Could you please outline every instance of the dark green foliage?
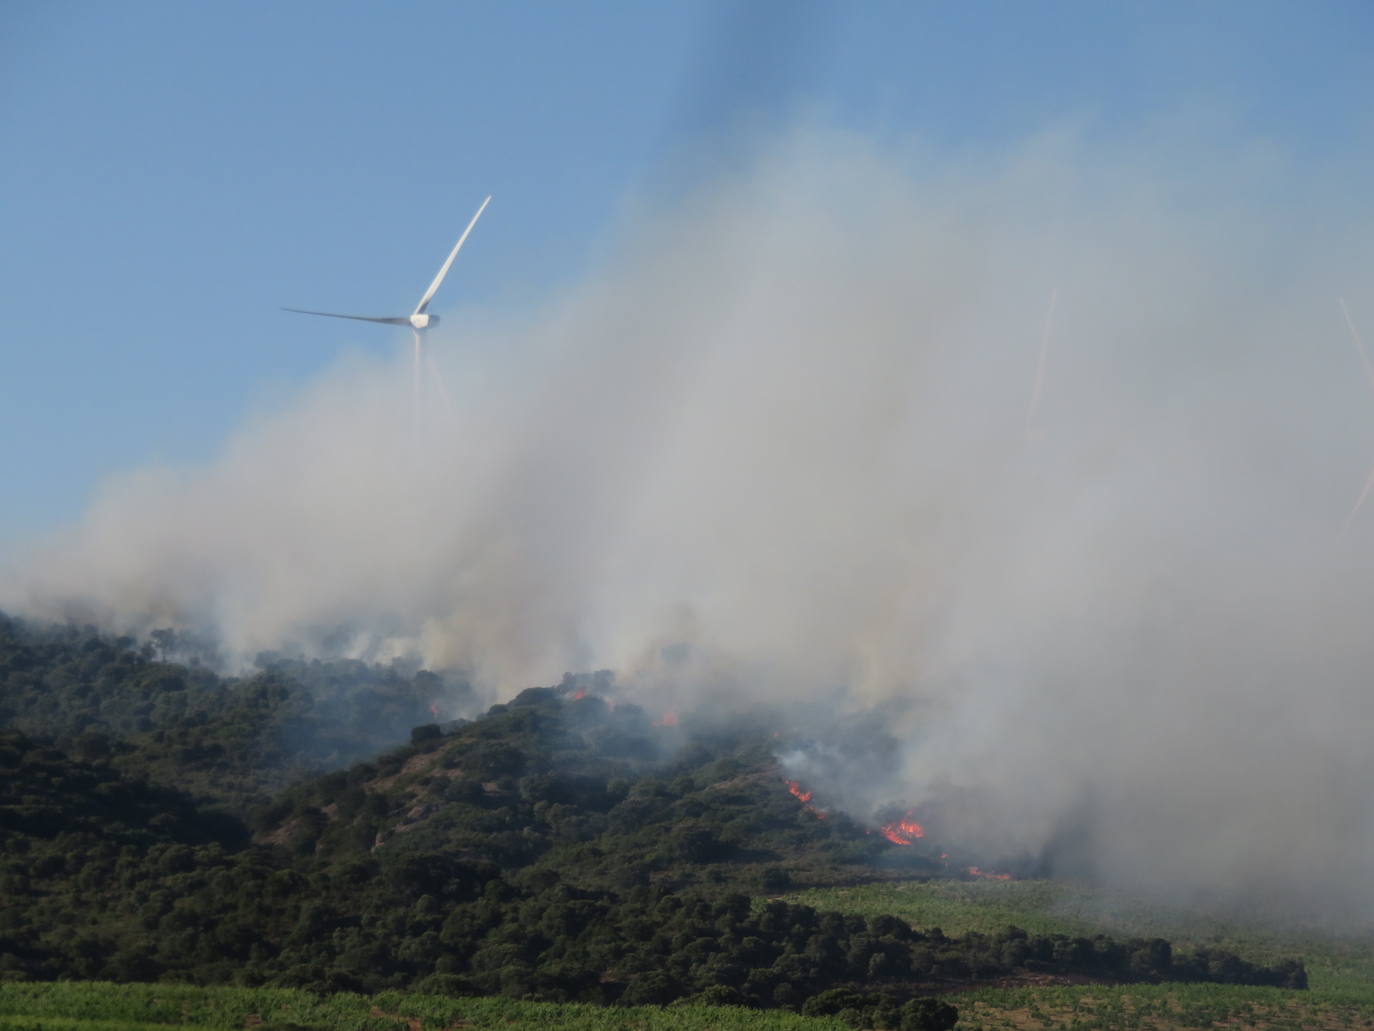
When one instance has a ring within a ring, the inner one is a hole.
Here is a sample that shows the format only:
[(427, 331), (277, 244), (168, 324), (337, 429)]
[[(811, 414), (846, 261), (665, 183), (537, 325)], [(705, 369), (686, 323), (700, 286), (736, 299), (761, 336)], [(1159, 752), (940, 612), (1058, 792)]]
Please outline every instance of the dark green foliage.
[(867, 997), (862, 993), (849, 988), (837, 988), (823, 991), (808, 999), (800, 1012), (807, 1016), (828, 1016), (837, 1014), (842, 1010), (850, 1008), (861, 1009), (868, 1003)]
[(958, 1021), (958, 1011), (954, 1006), (934, 998), (919, 998), (907, 1002), (902, 1008), (900, 1014), (900, 1031), (950, 1031)]
[[(431, 673), (348, 661), (305, 661), (266, 654), (259, 656), (257, 674), (236, 678), (219, 678), (194, 657), (204, 647), (170, 630), (153, 631), (150, 642), (140, 646), (132, 638), (105, 638), (86, 628), (33, 626), (0, 614), (0, 726), (55, 740), (58, 746), (87, 762), (106, 762), (138, 778), (212, 797), (236, 808), (257, 801), (303, 775), (336, 767), (396, 745), (415, 726), (432, 721), (431, 706), (439, 701), (453, 708), (468, 696), (466, 684), (447, 684)], [(175, 657), (190, 658), (189, 664), (173, 663)]]
[(766, 868), (761, 872), (759, 888), (766, 894), (772, 895), (782, 893), (791, 889), (793, 885), (791, 874), (784, 866), (771, 866)]
[(645, 971), (632, 976), (626, 985), (620, 999), (621, 1004), (628, 1005), (666, 1004), (683, 995), (683, 986), (670, 975), (662, 971)]
[[(820, 821), (788, 793), (771, 756), (770, 722), (664, 728), (638, 707), (573, 697), (567, 689), (531, 689), (469, 724), (416, 726), (406, 747), (266, 794), (290, 763), (253, 770), (264, 756), (287, 754), (281, 736), (287, 726), (319, 744), (330, 720), (310, 722), (324, 666), (283, 663), (248, 681), (223, 681), (195, 668), (153, 661), (179, 647), (175, 637), (160, 637), (151, 649), (54, 631), (46, 637), (0, 621), (0, 709), (10, 726), (0, 740), (0, 977), (186, 981), (370, 992), (406, 987), (453, 996), (498, 994), (547, 1000), (659, 1005), (682, 999), (830, 1014), (866, 1027), (946, 1027), (952, 1008), (916, 996), (1028, 970), (1115, 980), (1205, 979), (1302, 987), (1306, 974), (1297, 962), (1264, 969), (1216, 951), (1178, 957), (1166, 942), (1031, 936), (1019, 930), (953, 939), (885, 915), (866, 920), (773, 900), (755, 906), (746, 892), (838, 878), (834, 854), (875, 858), (895, 847), (838, 816)], [(378, 695), (356, 694), (365, 721), (378, 718)], [(67, 674), (91, 662), (94, 682)], [(181, 783), (209, 798), (199, 800), (171, 786)], [(436, 687), (419, 673), (403, 685)]]

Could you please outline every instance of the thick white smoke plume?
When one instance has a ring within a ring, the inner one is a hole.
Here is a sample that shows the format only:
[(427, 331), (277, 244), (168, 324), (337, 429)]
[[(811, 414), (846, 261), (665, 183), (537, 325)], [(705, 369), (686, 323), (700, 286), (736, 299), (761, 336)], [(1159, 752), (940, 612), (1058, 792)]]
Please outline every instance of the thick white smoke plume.
[[(1374, 912), (1374, 691), (1374, 508), (1341, 529), (1374, 458), (1374, 403), (1337, 303), (1374, 333), (1369, 209), (1336, 211), (1332, 182), (1260, 148), (1232, 157), (1159, 139), (1092, 152), (1061, 136), (995, 159), (937, 162), (914, 148), (880, 148), (846, 135), (805, 134), (768, 149), (747, 174), (635, 219), (617, 258), (542, 311), (499, 316), (449, 313), (433, 341), (453, 403), (427, 398), (423, 441), (411, 440), (404, 347), (388, 366), (345, 365), (285, 410), (251, 422), (208, 469), (144, 471), (109, 483), (84, 520), (25, 562), (0, 606), (135, 630), (170, 624), (212, 628), (228, 654), (343, 644), (358, 655), (416, 654), (433, 667), (465, 667), (494, 694), (597, 666), (676, 707), (718, 692), (770, 700), (843, 696), (852, 705), (909, 700), (891, 725), (908, 744), (884, 791), (917, 803), (955, 786), (980, 800), (958, 816), (961, 834), (1032, 851), (1074, 827), (1101, 873), (1182, 890), (1261, 886)], [(1289, 215), (1275, 201), (1313, 195)]]

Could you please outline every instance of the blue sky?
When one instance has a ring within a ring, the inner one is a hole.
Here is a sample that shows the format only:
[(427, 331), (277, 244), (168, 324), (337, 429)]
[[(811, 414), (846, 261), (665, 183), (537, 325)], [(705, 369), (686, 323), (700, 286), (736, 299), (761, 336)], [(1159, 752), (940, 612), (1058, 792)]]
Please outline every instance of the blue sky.
[(103, 476), (148, 463), (198, 463), (213, 455), (247, 413), (290, 396), (349, 350), (384, 351), (396, 343), (375, 328), (283, 314), (279, 304), (384, 314), (409, 310), (482, 196), (495, 198), (433, 308), (442, 314), (530, 305), (586, 275), (641, 202), (728, 172), (737, 145), (800, 118), (884, 138), (915, 138), (942, 152), (977, 154), (1069, 121), (1102, 141), (1139, 132), (1157, 118), (1207, 110), (1227, 132), (1321, 162), (1365, 161), (1374, 132), (1374, 7), (1367, 3), (782, 3), (57, 3), (10, 0), (0, 8), (0, 240), (0, 542), (12, 542), (76, 519)]

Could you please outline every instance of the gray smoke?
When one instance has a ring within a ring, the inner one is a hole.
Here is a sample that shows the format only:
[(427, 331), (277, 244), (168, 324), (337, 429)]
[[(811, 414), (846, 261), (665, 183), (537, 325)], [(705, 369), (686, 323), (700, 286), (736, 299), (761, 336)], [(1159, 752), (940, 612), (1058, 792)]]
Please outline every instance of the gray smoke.
[[(997, 848), (1039, 850), (1074, 829), (1096, 874), (1173, 891), (1266, 890), (1367, 917), (1374, 911), (1374, 748), (1374, 634), (1374, 506), (1341, 531), (1374, 457), (1374, 397), (1344, 326), (1337, 297), (1374, 333), (1370, 205), (1340, 195), (1341, 170), (1299, 165), (1263, 147), (1211, 146), (1170, 134), (1089, 149), (1064, 132), (998, 155), (947, 156), (824, 132), (797, 134), (760, 150), (750, 172), (634, 218), (614, 260), (536, 313), (449, 312), (433, 342), (452, 403), (428, 392), (421, 443), (411, 440), (406, 361), (343, 364), (287, 408), (249, 423), (208, 468), (146, 470), (110, 481), (82, 522), (32, 550), (0, 597), (4, 608), (134, 630), (170, 624), (212, 629), (228, 655), (344, 641), (357, 656), (414, 655), (435, 668), (465, 668), (494, 696), (577, 669), (612, 668), (622, 684), (667, 708), (718, 698), (837, 699), (849, 710), (901, 701), (887, 727), (904, 742), (883, 783), (848, 787), (919, 804), (956, 790), (979, 801), (951, 818), (959, 834)], [(1058, 295), (1039, 406), (1027, 417), (1051, 292)]]

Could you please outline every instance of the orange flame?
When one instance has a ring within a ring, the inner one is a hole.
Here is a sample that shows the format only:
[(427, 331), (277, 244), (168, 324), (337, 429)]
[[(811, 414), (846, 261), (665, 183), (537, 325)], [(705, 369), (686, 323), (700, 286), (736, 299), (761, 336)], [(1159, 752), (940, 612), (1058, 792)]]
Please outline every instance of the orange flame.
[(786, 781), (789, 792), (803, 803), (810, 802), (814, 796), (814, 793), (810, 791), (804, 791), (798, 782), (793, 780)]
[(671, 727), (677, 726), (678, 722), (678, 717), (676, 713), (672, 712), (668, 712), (659, 720), (653, 723), (654, 726)]
[(432, 702), (429, 707), (429, 711), (432, 716), (437, 719), (440, 715), (437, 702)]
[(1012, 879), (1011, 875), (1007, 873), (997, 873), (981, 871), (977, 866), (970, 866), (967, 870), (968, 874), (978, 878), (1000, 880), (1008, 880)]
[(913, 844), (915, 840), (923, 838), (925, 834), (924, 828), (914, 820), (912, 811), (908, 810), (905, 819), (892, 822), (881, 828), (880, 833), (891, 843), (902, 846), (908, 846)]
[(571, 701), (578, 701), (583, 699), (587, 696), (585, 690), (579, 688), (571, 697)]
[(803, 789), (799, 782), (794, 780), (785, 780), (786, 784), (790, 794), (803, 803), (803, 809), (822, 821), (827, 818), (828, 813), (811, 804), (815, 792)]

